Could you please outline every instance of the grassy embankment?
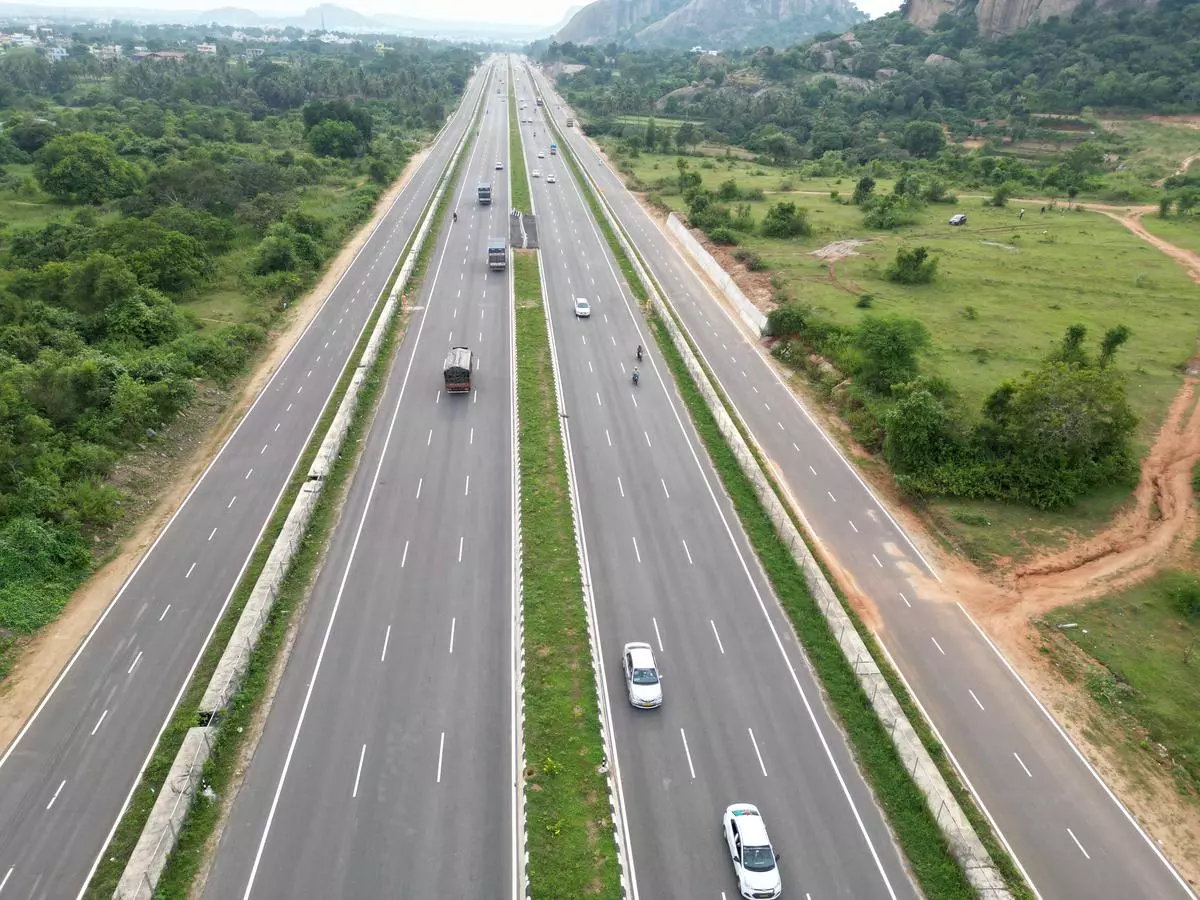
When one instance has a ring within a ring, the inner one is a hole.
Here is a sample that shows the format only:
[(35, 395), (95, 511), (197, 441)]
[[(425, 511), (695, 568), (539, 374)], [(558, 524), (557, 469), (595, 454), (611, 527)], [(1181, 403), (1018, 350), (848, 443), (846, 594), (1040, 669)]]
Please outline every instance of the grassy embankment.
[[(1174, 212), (1166, 219), (1161, 218), (1155, 212), (1143, 215), (1141, 222), (1147, 231), (1183, 249), (1200, 255), (1200, 215), (1194, 214), (1179, 217)], [(1195, 166), (1200, 167), (1200, 163), (1196, 163)]]
[[(652, 312), (650, 322), (688, 411), (739, 517), (741, 523), (824, 688), (828, 700), (849, 739), (859, 765), (872, 788), (924, 894), (930, 898), (967, 898), (975, 896), (962, 870), (948, 852), (942, 834), (919, 789), (909, 775), (809, 591), (801, 570), (777, 533), (715, 421), (661, 320)], [(900, 681), (876, 650), (881, 668), (925, 745), (1017, 898), (1031, 897), (1013, 862), (993, 834)], [(584, 194), (634, 293), (644, 305), (649, 299), (590, 189)], [(867, 645), (874, 647), (874, 638), (848, 609)], [(579, 178), (576, 161), (568, 154), (568, 164)]]
[[(890, 233), (863, 228), (859, 209), (829, 198), (834, 189), (843, 200), (853, 192), (854, 178), (803, 180), (780, 169), (735, 160), (701, 161), (687, 159), (710, 190), (733, 178), (741, 189), (763, 189), (765, 199), (749, 203), (753, 217), (760, 222), (769, 204), (788, 199), (807, 209), (814, 233), (794, 241), (745, 236), (742, 246), (758, 255), (768, 268), (753, 277), (760, 291), (801, 298), (833, 321), (851, 326), (867, 315), (898, 315), (922, 320), (932, 335), (932, 345), (922, 359), (922, 371), (947, 378), (962, 396), (966, 408), (974, 412), (997, 385), (1035, 366), (1071, 324), (1084, 323), (1094, 341), (1112, 325), (1127, 324), (1134, 332), (1119, 361), (1129, 374), (1128, 396), (1141, 421), (1138, 440), (1148, 447), (1179, 384), (1179, 367), (1193, 354), (1197, 330), (1196, 315), (1187, 299), (1196, 290), (1179, 266), (1111, 219), (1095, 213), (1041, 214), (1031, 205), (1019, 220), (1019, 203), (998, 209), (982, 206), (977, 198), (961, 198), (958, 204), (931, 204), (922, 211), (919, 223)], [(969, 556), (982, 563), (997, 557), (1014, 561), (1100, 528), (1130, 496), (1127, 485), (1098, 492), (1066, 513), (1041, 513), (1002, 504), (956, 500), (931, 504), (931, 514)], [(938, 280), (930, 286), (904, 287), (884, 280), (883, 271), (899, 247), (926, 246), (940, 259)], [(644, 154), (628, 162), (638, 180), (647, 185), (677, 180), (676, 158)], [(831, 266), (811, 253), (831, 243), (850, 239), (870, 241)], [(955, 210), (969, 213), (968, 228), (951, 228), (945, 222)], [(661, 199), (678, 212), (685, 208), (681, 195), (661, 192)], [(856, 305), (864, 294), (872, 295), (867, 309)], [(891, 183), (881, 179), (875, 191), (890, 191)]]
[[(261, 705), (296, 609), (302, 606), (336, 520), (337, 511), (358, 461), (358, 451), (341, 453), (328, 475), (324, 491), (311, 515), (309, 526), (254, 650), (243, 683), (226, 710), (202, 777), (216, 797), (197, 795), (156, 889), (155, 898), (184, 900), (190, 895), (191, 887), (221, 813), (223, 799), (241, 760), (244, 742), (251, 736), (253, 720)], [(188, 729), (199, 724), (198, 706), (231, 634), (268, 557), (356, 369), (350, 365), (344, 372), (216, 631), (163, 734), (87, 890), (86, 900), (108, 900), (112, 895)], [(375, 362), (361, 388), (355, 412), (343, 446), (357, 449), (368, 428), (405, 321), (404, 311), (397, 310), (392, 326), (386, 333)], [(412, 273), (407, 293), (417, 292), (435, 242), (427, 239)], [(351, 358), (360, 358), (384, 306), (381, 301), (367, 324)], [(465, 162), (462, 154), (438, 210), (438, 216), (447, 215), (455, 182)], [(413, 243), (411, 237), (380, 296), (386, 298)]]
[[(524, 691), (528, 860), (528, 873), (533, 897), (622, 897), (606, 777), (597, 771), (604, 760), (597, 694), (568, 481), (560, 429), (547, 322), (543, 304), (538, 251), (518, 251), (514, 254), (515, 314), (521, 496), (525, 672)], [(527, 178), (517, 124), (513, 121), (510, 165), (515, 206), (530, 210)], [(516, 99), (510, 86), (510, 113), (515, 120)], [(526, 206), (520, 206), (518, 184), (523, 189)]]
[[(1068, 682), (1082, 686), (1101, 709), (1109, 729), (1093, 719), (1088, 730), (1089, 740), (1113, 746), (1132, 774), (1144, 769), (1168, 772), (1181, 796), (1200, 803), (1200, 722), (1195, 711), (1200, 708), (1200, 618), (1183, 611), (1176, 602), (1180, 582), (1190, 578), (1174, 570), (1162, 573), (1141, 584), (1088, 603), (1061, 610), (1039, 623), (1042, 648)], [(1061, 629), (1062, 623), (1074, 623), (1074, 627)]]

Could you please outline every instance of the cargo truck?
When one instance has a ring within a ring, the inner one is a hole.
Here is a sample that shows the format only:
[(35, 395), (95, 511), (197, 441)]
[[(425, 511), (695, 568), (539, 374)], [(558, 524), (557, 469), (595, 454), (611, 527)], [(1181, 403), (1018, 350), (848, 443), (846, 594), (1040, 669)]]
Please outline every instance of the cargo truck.
[(543, 98), (539, 97), (538, 97), (536, 101), (536, 105), (539, 107), (543, 107), (544, 106), (544, 102)]
[(492, 189), (490, 183), (479, 183), (477, 191), (478, 202), (483, 205), (490, 205), (492, 198)]
[(497, 239), (495, 240), (490, 240), (488, 244), (488, 264), (490, 269), (497, 270), (502, 270), (506, 268), (507, 262), (507, 251), (505, 241)]
[(448, 392), (471, 392), (471, 373), (473, 366), (473, 355), (470, 349), (466, 347), (454, 347), (449, 350), (444, 362), (443, 369), (445, 388)]
[(550, 152), (552, 156), (557, 155), (557, 145), (553, 142), (550, 146)]

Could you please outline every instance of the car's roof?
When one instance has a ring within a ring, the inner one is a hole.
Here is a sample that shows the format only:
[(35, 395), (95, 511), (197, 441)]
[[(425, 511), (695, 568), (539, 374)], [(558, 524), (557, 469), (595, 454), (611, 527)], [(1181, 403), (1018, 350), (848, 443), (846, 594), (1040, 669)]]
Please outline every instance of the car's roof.
[[(769, 839), (763, 821), (756, 808), (750, 804), (735, 804), (728, 809), (735, 820), (744, 845), (755, 846), (764, 846), (769, 844)], [(741, 811), (741, 815), (736, 814)]]
[(649, 644), (642, 642), (634, 642), (626, 644), (625, 649), (632, 657), (633, 667), (640, 668), (654, 668), (654, 662), (652, 650)]
[[(588, 299), (583, 297), (578, 297), (574, 299), (576, 304), (589, 304)], [(628, 646), (636, 646), (639, 644), (635, 644), (627, 645)]]

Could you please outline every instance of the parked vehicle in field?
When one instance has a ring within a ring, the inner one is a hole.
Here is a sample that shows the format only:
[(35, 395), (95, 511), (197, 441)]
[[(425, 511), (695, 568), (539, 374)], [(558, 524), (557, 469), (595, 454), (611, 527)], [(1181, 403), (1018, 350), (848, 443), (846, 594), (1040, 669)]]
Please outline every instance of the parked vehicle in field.
[(949, 224), (953, 226), (965, 225), (967, 222), (967, 218), (966, 214), (956, 214), (949, 219)]

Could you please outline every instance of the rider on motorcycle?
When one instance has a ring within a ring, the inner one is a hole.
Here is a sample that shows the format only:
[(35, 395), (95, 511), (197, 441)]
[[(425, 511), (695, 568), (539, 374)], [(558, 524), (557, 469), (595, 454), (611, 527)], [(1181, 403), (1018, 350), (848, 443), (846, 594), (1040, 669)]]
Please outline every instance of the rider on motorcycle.
[(636, 386), (639, 380), (639, 372), (636, 366), (633, 368), (632, 377), (633, 382)]
[(637, 358), (641, 361), (643, 357), (643, 347), (639, 344), (636, 352)]
[(455, 210), (452, 215), (453, 222), (457, 223), (457, 213)]

